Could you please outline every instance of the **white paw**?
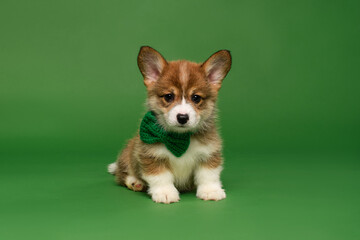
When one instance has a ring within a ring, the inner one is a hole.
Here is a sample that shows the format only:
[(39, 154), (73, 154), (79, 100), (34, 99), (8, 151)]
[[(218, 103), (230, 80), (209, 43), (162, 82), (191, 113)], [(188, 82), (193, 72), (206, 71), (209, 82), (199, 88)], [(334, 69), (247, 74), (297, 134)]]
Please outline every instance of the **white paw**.
[(169, 204), (169, 203), (178, 202), (180, 199), (178, 190), (173, 186), (168, 186), (166, 187), (159, 187), (150, 189), (150, 193), (154, 202), (160, 203), (164, 203)]
[(212, 200), (217, 201), (226, 198), (225, 190), (220, 187), (208, 186), (204, 185), (206, 186), (199, 186), (197, 192), (196, 196), (201, 199), (206, 200)]
[(127, 187), (131, 190), (136, 191), (142, 191), (144, 189), (145, 185), (142, 181), (133, 176), (129, 175), (126, 178), (125, 183)]
[(108, 167), (108, 171), (109, 173), (114, 175), (117, 169), (117, 165), (115, 161), (114, 163), (109, 164)]

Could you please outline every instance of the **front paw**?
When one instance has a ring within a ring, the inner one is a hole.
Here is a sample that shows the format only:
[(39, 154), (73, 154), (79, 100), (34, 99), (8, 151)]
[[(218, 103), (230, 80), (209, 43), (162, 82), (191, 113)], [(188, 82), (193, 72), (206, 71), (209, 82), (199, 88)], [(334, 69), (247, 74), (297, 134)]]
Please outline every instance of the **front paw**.
[(173, 186), (169, 186), (165, 187), (162, 187), (150, 189), (151, 194), (153, 202), (161, 203), (170, 204), (168, 203), (178, 202), (180, 199), (178, 190)]
[(225, 190), (220, 187), (216, 186), (216, 187), (209, 185), (210, 186), (205, 185), (203, 186), (199, 186), (197, 192), (196, 196), (201, 199), (205, 200), (209, 200), (218, 201), (226, 198)]

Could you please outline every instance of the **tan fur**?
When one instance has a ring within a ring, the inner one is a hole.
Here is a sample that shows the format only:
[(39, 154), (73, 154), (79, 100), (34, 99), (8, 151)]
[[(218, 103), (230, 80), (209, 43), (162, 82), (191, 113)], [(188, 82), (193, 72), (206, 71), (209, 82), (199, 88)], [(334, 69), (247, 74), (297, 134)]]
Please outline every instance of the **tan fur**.
[(212, 168), (216, 168), (222, 165), (222, 160), (221, 153), (219, 152), (217, 152), (213, 154), (213, 156), (208, 159), (207, 160), (207, 161), (202, 162), (201, 165), (203, 166), (211, 169)]
[[(230, 56), (228, 52), (219, 52), (220, 58), (214, 58), (215, 53), (209, 60), (202, 64), (187, 61), (183, 60), (168, 62), (156, 51), (148, 47), (143, 47), (138, 58), (138, 62), (140, 70), (144, 76), (144, 82), (147, 88), (148, 94), (147, 107), (159, 116), (158, 121), (165, 129), (167, 128), (162, 117), (166, 113), (174, 106), (182, 101), (183, 97), (189, 103), (191, 103), (195, 111), (200, 115), (203, 120), (197, 127), (196, 132), (192, 136), (191, 141), (197, 141), (205, 146), (211, 146), (211, 154), (208, 156), (200, 157), (196, 166), (203, 166), (209, 168), (216, 168), (222, 165), (222, 159), (221, 155), (222, 147), (221, 139), (218, 134), (216, 128), (216, 99), (222, 82), (211, 82), (208, 78), (212, 74), (206, 71), (210, 71), (216, 61), (223, 61), (222, 56), (228, 55)], [(139, 133), (133, 138), (132, 138), (117, 159), (117, 169), (115, 173), (117, 183), (123, 185), (127, 176), (130, 175), (146, 183), (142, 176), (146, 175), (156, 175), (168, 170), (173, 171), (169, 158), (157, 155), (155, 149), (162, 144), (146, 144), (140, 140)], [(185, 190), (190, 190), (194, 185), (194, 180), (190, 177), (187, 183), (180, 186), (176, 186), (180, 191)], [(167, 103), (162, 96), (170, 93), (174, 94), (175, 98), (173, 102)], [(202, 97), (199, 103), (192, 102), (191, 97), (194, 93)], [(230, 57), (230, 64), (228, 61), (223, 78), (230, 69), (231, 61)], [(151, 62), (153, 69), (148, 69), (147, 61), (155, 61), (155, 63)]]
[(140, 165), (140, 169), (144, 175), (154, 175), (159, 174), (168, 169), (169, 169), (169, 165), (167, 161), (167, 159), (159, 158), (154, 157), (149, 154), (139, 154), (141, 159)]

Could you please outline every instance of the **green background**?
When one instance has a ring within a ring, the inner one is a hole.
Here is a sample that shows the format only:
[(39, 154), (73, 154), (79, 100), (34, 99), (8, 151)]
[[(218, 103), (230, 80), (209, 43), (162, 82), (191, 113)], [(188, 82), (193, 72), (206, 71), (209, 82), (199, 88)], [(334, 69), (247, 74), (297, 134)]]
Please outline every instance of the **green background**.
[[(0, 239), (250, 239), (360, 239), (360, 106), (360, 1), (91, 1), (17, 1), (1, 0), (0, 5)], [(223, 85), (219, 98), (221, 132), (224, 140), (225, 170), (222, 177), (228, 198), (219, 202), (206, 202), (196, 199), (194, 192), (182, 194), (180, 203), (168, 205), (154, 204), (145, 193), (135, 193), (114, 184), (113, 177), (105, 172), (106, 164), (113, 162), (126, 140), (133, 136), (144, 112), (145, 88), (135, 59), (141, 45), (149, 45), (160, 51), (168, 60), (185, 59), (201, 62), (219, 49), (230, 49), (233, 56), (233, 66)]]

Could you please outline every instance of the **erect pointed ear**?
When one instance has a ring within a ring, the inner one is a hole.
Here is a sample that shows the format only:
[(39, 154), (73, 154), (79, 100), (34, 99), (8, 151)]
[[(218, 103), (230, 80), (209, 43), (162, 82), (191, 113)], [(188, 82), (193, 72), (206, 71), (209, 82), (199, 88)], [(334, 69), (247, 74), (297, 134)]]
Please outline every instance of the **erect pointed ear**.
[(220, 50), (208, 58), (201, 66), (204, 70), (206, 74), (207, 80), (216, 90), (219, 90), (221, 86), (222, 80), (225, 78), (231, 67), (231, 63), (232, 63), (230, 51), (226, 50)]
[(147, 87), (158, 80), (164, 68), (167, 64), (166, 60), (163, 58), (161, 54), (154, 49), (148, 46), (142, 46), (138, 55), (138, 59), (137, 60), (139, 68), (144, 78), (144, 82)]

